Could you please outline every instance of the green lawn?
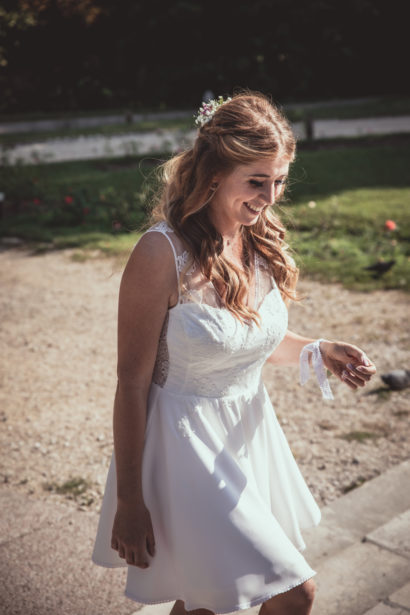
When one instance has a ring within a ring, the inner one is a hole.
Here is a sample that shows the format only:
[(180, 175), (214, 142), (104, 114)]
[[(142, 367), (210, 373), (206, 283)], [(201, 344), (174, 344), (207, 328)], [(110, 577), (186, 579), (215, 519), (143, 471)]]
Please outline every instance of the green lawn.
[[(382, 288), (402, 288), (410, 291), (410, 143), (404, 138), (394, 144), (365, 146), (361, 147), (347, 147), (301, 152), (292, 170), (287, 203), (282, 209), (282, 219), (290, 230), (291, 244), (295, 248), (297, 261), (304, 273), (322, 280), (342, 281), (346, 286), (363, 289)], [(374, 279), (364, 268), (380, 261), (396, 260), (395, 264), (390, 271), (378, 279)], [(397, 227), (393, 232), (385, 228), (385, 220), (393, 220)]]
[[(323, 280), (339, 281), (350, 287), (366, 290), (377, 288), (400, 288), (410, 291), (410, 140), (404, 137), (393, 140), (373, 139), (372, 144), (356, 142), (348, 148), (345, 144), (315, 151), (301, 150), (291, 171), (287, 199), (279, 208), (281, 217), (289, 230), (290, 243), (296, 252), (295, 257), (304, 274)], [(86, 259), (90, 249), (98, 249), (106, 253), (126, 255), (138, 238), (137, 229), (146, 221), (157, 160), (134, 158), (0, 168), (0, 181), (5, 197), (0, 228), (1, 235), (22, 237), (36, 250), (66, 247), (79, 247), (77, 259)], [(391, 270), (375, 279), (364, 267), (388, 260), (396, 260)], [(385, 220), (394, 220), (396, 230), (385, 229)]]

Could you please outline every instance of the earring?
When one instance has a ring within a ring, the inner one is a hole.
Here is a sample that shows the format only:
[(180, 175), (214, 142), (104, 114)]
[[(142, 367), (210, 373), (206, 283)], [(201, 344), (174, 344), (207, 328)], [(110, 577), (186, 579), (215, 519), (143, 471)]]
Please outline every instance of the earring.
[(217, 189), (218, 185), (218, 183), (217, 182), (213, 182), (211, 185), (211, 190), (215, 191)]

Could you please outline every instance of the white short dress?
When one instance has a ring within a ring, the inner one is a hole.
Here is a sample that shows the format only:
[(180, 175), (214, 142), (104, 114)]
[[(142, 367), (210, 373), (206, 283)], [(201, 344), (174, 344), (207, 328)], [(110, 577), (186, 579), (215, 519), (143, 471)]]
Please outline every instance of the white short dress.
[[(169, 309), (162, 330), (149, 398), (142, 471), (144, 501), (151, 514), (156, 544), (156, 553), (147, 569), (129, 566), (125, 594), (137, 603), (153, 604), (181, 599), (187, 610), (204, 608), (219, 614), (246, 609), (297, 586), (316, 574), (300, 553), (305, 547), (301, 531), (320, 522), (320, 511), (297, 466), (261, 378), (263, 364), (283, 338), (287, 329), (287, 309), (275, 284), (260, 258), (255, 259), (254, 300), (262, 320), (259, 327), (254, 323), (243, 324), (221, 305), (211, 283), (204, 280), (175, 234), (164, 221), (146, 231), (163, 233), (172, 247), (178, 276), (185, 273), (178, 304)], [(116, 510), (116, 477), (114, 455), (109, 470), (92, 559), (96, 564), (107, 567), (128, 566), (110, 546), (113, 521)]]

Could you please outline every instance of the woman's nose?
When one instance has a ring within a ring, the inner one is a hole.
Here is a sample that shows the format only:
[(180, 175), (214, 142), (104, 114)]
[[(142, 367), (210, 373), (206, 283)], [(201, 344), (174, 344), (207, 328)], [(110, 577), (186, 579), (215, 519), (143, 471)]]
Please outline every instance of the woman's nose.
[(273, 204), (275, 200), (275, 183), (271, 183), (273, 184), (265, 185), (262, 192), (264, 200), (268, 203)]

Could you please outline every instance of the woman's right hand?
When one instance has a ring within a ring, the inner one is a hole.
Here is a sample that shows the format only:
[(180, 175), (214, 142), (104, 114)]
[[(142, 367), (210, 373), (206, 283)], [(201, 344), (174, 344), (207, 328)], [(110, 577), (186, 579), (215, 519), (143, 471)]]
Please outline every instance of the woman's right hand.
[(143, 502), (122, 503), (118, 502), (117, 509), (112, 530), (111, 547), (115, 550), (117, 550), (120, 557), (126, 560), (127, 564), (143, 568), (149, 567), (149, 560), (148, 555), (152, 557), (155, 555), (155, 541), (150, 513)]

